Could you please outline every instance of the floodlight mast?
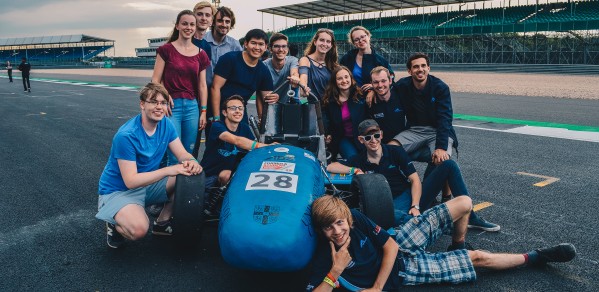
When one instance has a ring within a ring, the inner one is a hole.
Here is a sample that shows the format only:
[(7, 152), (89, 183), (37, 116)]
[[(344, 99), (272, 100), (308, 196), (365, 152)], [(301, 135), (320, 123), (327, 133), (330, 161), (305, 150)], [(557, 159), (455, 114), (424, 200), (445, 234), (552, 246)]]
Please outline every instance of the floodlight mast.
[(219, 8), (218, 7), (220, 6), (220, 2), (222, 1), (218, 0), (212, 0), (213, 4), (214, 2), (215, 7)]

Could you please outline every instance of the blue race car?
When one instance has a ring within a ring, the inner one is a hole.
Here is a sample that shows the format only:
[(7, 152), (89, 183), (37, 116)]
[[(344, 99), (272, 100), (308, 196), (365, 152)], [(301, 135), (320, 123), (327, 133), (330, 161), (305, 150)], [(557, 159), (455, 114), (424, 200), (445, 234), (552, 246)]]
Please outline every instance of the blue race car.
[(390, 190), (384, 176), (377, 174), (367, 174), (358, 176), (330, 174), (325, 171), (327, 160), (319, 101), (314, 99), (304, 104), (283, 102), (267, 106), (260, 129), (252, 118), (250, 122), (261, 142), (268, 143), (277, 142), (281, 144), (259, 148), (248, 153), (240, 162), (227, 186), (213, 189), (205, 194), (203, 186), (203, 174), (192, 177), (178, 176), (172, 222), (176, 235), (184, 242), (192, 244), (198, 243), (207, 214), (217, 215), (219, 219), (218, 235), (221, 252), (226, 262), (238, 268), (261, 271), (295, 271), (303, 269), (310, 261), (316, 246), (317, 235), (311, 224), (310, 211), (311, 202), (322, 195), (334, 195), (342, 197), (350, 206), (359, 208), (383, 228), (390, 228), (393, 222), (393, 204)]

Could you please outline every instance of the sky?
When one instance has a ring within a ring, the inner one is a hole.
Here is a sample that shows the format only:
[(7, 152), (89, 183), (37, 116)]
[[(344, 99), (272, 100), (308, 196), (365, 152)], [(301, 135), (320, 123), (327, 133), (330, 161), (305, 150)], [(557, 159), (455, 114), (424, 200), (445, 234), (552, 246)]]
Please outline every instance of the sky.
[[(192, 9), (195, 4), (200, 1), (152, 1), (128, 0), (0, 0), (0, 38), (46, 36), (80, 34), (115, 40), (114, 56), (135, 56), (135, 47), (148, 47), (147, 38), (167, 36), (173, 28), (178, 12), (185, 9)], [(236, 25), (229, 35), (238, 39), (244, 36), (247, 31), (254, 28), (261, 28), (267, 30), (273, 30), (273, 16), (260, 13), (258, 9), (274, 7), (305, 2), (300, 0), (221, 0), (221, 6), (231, 7), (236, 15)], [(285, 17), (275, 17), (275, 30), (285, 29)], [(286, 19), (289, 27), (295, 24), (295, 19)]]

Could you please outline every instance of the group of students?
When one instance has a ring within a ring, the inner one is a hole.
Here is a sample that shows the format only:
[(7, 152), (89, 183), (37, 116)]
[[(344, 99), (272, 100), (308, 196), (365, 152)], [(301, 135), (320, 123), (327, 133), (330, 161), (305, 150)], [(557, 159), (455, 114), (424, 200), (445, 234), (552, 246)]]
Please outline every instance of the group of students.
[[(338, 286), (392, 290), (404, 285), (438, 282), (457, 283), (476, 279), (473, 267), (502, 269), (525, 265), (570, 261), (575, 255), (575, 248), (568, 243), (519, 255), (496, 255), (488, 252), (467, 250), (465, 239), (468, 226), (496, 232), (500, 227), (484, 220), (472, 211), (472, 203), (458, 166), (451, 158), (457, 149), (457, 138), (453, 129), (451, 100), (448, 86), (430, 74), (429, 58), (423, 54), (412, 55), (406, 64), (409, 75), (393, 84), (394, 73), (386, 60), (376, 53), (370, 45), (370, 32), (364, 27), (355, 27), (348, 33), (349, 41), (356, 46), (339, 60), (333, 32), (327, 28), (318, 30), (300, 59), (288, 55), (288, 38), (281, 34), (273, 34), (269, 40), (261, 29), (252, 29), (246, 35), (242, 46), (227, 34), (235, 26), (235, 16), (228, 7), (216, 8), (206, 1), (201, 1), (191, 10), (180, 11), (168, 42), (158, 49), (152, 81), (141, 90), (139, 104), (141, 113), (120, 127), (113, 139), (110, 155), (99, 182), (98, 219), (106, 221), (107, 244), (115, 249), (126, 241), (143, 238), (151, 227), (144, 206), (164, 204), (161, 212), (151, 225), (153, 235), (170, 235), (173, 231), (170, 225), (176, 174), (193, 175), (205, 172), (207, 186), (225, 185), (230, 178), (237, 154), (243, 150), (249, 151), (266, 145), (256, 141), (247, 124), (247, 101), (256, 92), (256, 109), (260, 118), (264, 104), (280, 102), (280, 95), (272, 90), (287, 80), (304, 95), (313, 93), (321, 100), (327, 128), (326, 142), (334, 157), (343, 157), (326, 168), (330, 172), (359, 174), (374, 172), (383, 174), (388, 180), (394, 197), (396, 240), (369, 219), (333, 196), (322, 196), (312, 204), (312, 222), (320, 237), (307, 290), (329, 291)], [(424, 250), (439, 236), (453, 228), (451, 245), (446, 253), (429, 254)], [(201, 130), (206, 130), (206, 147), (201, 163), (196, 158)], [(428, 162), (422, 183), (411, 160)], [(160, 162), (168, 149), (168, 166), (160, 168)], [(438, 192), (443, 193), (443, 203), (433, 207)], [(272, 58), (260, 60), (268, 46)]]

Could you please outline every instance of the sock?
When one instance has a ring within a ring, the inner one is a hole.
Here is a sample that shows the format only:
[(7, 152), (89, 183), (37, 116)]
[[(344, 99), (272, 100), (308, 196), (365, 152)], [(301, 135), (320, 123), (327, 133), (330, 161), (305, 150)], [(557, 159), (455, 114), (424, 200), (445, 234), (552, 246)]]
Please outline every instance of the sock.
[(534, 264), (539, 260), (539, 256), (537, 252), (533, 250), (525, 254), (524, 253), (525, 260), (525, 264), (530, 265), (530, 264)]

